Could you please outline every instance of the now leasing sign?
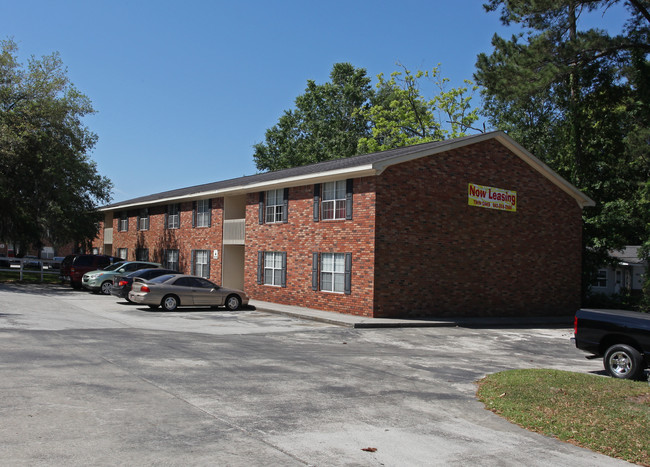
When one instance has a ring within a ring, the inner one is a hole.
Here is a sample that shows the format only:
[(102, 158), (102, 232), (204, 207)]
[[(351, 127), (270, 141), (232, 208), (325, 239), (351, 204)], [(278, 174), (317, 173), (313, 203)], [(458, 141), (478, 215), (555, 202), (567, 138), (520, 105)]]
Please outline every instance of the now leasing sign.
[(479, 185), (468, 183), (468, 205), (473, 206), (515, 212), (517, 205), (517, 192), (493, 187)]

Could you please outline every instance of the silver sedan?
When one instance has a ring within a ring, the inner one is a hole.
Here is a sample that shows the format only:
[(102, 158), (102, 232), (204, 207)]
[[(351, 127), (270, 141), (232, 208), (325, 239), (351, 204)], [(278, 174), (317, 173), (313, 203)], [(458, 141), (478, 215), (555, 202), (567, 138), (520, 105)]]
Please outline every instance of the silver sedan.
[(147, 305), (154, 309), (161, 306), (167, 311), (172, 311), (181, 306), (224, 306), (229, 310), (233, 311), (238, 309), (242, 306), (248, 304), (249, 298), (243, 291), (219, 286), (201, 277), (179, 274), (166, 274), (147, 281), (136, 278), (128, 295), (130, 300), (136, 303)]

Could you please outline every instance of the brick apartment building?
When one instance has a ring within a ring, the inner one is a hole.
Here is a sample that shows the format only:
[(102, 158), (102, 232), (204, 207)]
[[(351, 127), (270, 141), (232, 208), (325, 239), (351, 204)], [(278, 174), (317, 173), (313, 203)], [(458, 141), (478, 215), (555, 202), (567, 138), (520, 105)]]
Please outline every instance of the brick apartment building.
[(180, 271), (203, 276), (223, 285), (243, 289), (254, 299), (372, 317), (572, 315), (580, 305), (582, 208), (594, 203), (501, 131), (456, 139), (430, 143), (163, 192), (104, 206), (105, 222), (94, 245), (97, 251), (130, 259), (156, 260)]

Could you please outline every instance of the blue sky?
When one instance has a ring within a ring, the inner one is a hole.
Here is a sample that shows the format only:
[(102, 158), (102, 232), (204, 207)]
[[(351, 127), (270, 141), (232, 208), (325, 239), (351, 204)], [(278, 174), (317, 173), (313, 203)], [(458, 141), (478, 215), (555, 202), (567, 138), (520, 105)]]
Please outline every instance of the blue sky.
[[(308, 78), (320, 83), (327, 82), (333, 63), (346, 62), (366, 69), (369, 76), (396, 71), (398, 61), (413, 70), (430, 69), (441, 62), (442, 73), (454, 88), (473, 75), (477, 53), (491, 51), (490, 40), (494, 33), (509, 37), (515, 30), (500, 25), (497, 13), (486, 14), (480, 0), (382, 2), (356, 0), (319, 2), (289, 1), (127, 1), (5, 0), (0, 3), (0, 39), (12, 38), (18, 43), (20, 61), (58, 51), (75, 86), (92, 100), (97, 113), (87, 118), (86, 123), (100, 138), (91, 156), (101, 174), (113, 180), (113, 202), (167, 190), (254, 174), (253, 145), (264, 140), (264, 131), (275, 124), (283, 111), (292, 107), (295, 97), (303, 93)], [(606, 16), (591, 16), (590, 22), (603, 28), (618, 29), (624, 16), (620, 11), (609, 11)]]

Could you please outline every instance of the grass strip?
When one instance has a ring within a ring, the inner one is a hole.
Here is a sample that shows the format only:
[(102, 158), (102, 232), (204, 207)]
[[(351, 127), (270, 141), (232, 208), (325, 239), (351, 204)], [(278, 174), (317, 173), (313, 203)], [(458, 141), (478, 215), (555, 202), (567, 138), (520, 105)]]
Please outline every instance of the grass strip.
[(621, 380), (594, 375), (546, 369), (530, 369), (526, 370), (512, 370), (489, 375), (478, 382), (478, 397), (485, 405), (487, 409), (524, 428), (610, 456), (650, 467), (650, 385), (646, 382)]
[[(41, 275), (40, 271), (26, 270), (23, 271), (23, 279), (21, 282), (19, 270), (11, 271), (0, 271), (0, 282), (9, 283), (41, 283)], [(43, 275), (43, 279), (42, 283), (51, 284), (56, 284), (60, 282), (59, 275), (58, 273), (51, 273), (45, 272)]]

